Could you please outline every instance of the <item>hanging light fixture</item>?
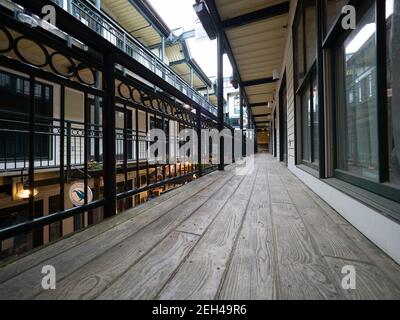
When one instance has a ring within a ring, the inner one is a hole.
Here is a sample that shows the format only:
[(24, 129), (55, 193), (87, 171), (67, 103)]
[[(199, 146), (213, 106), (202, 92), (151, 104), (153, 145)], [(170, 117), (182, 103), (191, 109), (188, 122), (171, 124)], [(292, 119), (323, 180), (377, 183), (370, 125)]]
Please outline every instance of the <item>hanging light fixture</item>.
[[(21, 181), (16, 183), (18, 184), (16, 186), (16, 191), (15, 196), (20, 199), (29, 199), (31, 195), (31, 192), (28, 181), (24, 181), (24, 177), (23, 173), (24, 169), (22, 169), (21, 172)], [(33, 197), (36, 197), (38, 194), (39, 193), (37, 189), (35, 187), (33, 190)]]

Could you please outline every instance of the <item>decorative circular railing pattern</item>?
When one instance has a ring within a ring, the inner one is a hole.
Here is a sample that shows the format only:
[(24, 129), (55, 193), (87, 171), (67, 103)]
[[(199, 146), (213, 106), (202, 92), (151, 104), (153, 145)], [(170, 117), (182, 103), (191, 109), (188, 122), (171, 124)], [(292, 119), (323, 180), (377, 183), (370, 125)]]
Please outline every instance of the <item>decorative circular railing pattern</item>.
[[(0, 26), (0, 37), (2, 45), (0, 48), (0, 55), (14, 54), (21, 62), (38, 68), (45, 69), (70, 80), (75, 81), (87, 86), (94, 86), (97, 81), (97, 74), (96, 69), (86, 63), (67, 56), (63, 53), (52, 48), (50, 48), (26, 35), (20, 35), (17, 33), (10, 30), (4, 26)], [(27, 50), (25, 50), (26, 47), (30, 47), (30, 52), (34, 52), (30, 56), (26, 55)], [(13, 36), (14, 32), (17, 36)], [(60, 63), (61, 59), (64, 63)]]

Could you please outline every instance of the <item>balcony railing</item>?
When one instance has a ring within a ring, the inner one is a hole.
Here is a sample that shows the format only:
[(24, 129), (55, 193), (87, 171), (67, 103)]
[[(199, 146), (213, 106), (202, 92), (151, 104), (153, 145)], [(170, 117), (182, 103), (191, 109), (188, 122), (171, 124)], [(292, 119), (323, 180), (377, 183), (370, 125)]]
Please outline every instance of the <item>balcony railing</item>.
[[(84, 123), (75, 121), (65, 121), (64, 130), (64, 134), (61, 134), (61, 123), (59, 119), (43, 117), (39, 117), (35, 122), (35, 169), (46, 169), (57, 168), (60, 164), (60, 155), (61, 139), (64, 139), (64, 162), (67, 168), (78, 168), (83, 166), (85, 158), (84, 152), (85, 148), (85, 127)], [(9, 141), (0, 147), (0, 172), (17, 171), (29, 167), (29, 121), (18, 115), (12, 117), (12, 119), (0, 115), (0, 141)], [(102, 144), (102, 126), (91, 124), (87, 126), (87, 134), (89, 145), (90, 145), (87, 160), (90, 162), (102, 162), (103, 155)], [(126, 129), (127, 143), (126, 150), (128, 164), (131, 162), (136, 162), (136, 130), (132, 129)], [(116, 161), (122, 163), (124, 159), (124, 129), (116, 128)], [(145, 132), (139, 132), (139, 161), (147, 161), (148, 156), (147, 151), (147, 146), (151, 143)]]
[[(154, 73), (161, 77), (170, 84), (183, 93), (212, 114), (217, 115), (217, 110), (215, 106), (210, 103), (207, 99), (194, 89), (182, 78), (167, 65), (163, 62), (155, 55), (147, 49), (115, 22), (102, 12), (98, 10), (91, 5), (79, 0), (72, 0), (68, 10), (71, 14), (92, 29), (147, 68)], [(53, 0), (55, 3), (64, 8), (64, 0)]]

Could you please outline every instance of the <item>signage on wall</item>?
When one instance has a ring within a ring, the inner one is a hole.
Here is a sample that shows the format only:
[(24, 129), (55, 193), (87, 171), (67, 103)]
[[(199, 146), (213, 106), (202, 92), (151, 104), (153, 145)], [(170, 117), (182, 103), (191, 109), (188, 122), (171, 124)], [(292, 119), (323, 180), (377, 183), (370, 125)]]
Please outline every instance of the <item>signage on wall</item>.
[[(85, 204), (85, 200), (84, 183), (75, 183), (70, 187), (69, 192), (69, 196), (70, 200), (74, 206), (81, 206)], [(87, 186), (87, 203), (89, 203), (93, 201), (93, 193), (89, 186), (88, 188)]]

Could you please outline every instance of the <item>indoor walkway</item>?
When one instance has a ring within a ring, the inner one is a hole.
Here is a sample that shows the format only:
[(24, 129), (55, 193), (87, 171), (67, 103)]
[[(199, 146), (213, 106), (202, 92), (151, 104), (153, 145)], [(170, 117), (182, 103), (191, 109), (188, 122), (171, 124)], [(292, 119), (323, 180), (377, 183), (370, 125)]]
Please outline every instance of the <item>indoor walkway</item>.
[[(400, 299), (400, 268), (304, 185), (284, 167), (267, 154), (258, 154), (256, 158), (255, 170), (247, 175), (236, 175), (235, 165), (228, 167), (226, 171), (212, 173), (130, 211), (28, 255), (0, 269), (0, 299), (253, 299)], [(57, 290), (45, 291), (41, 288), (42, 277), (41, 270), (45, 264), (56, 267)], [(357, 273), (355, 290), (343, 290), (341, 269), (348, 265), (354, 266)]]

